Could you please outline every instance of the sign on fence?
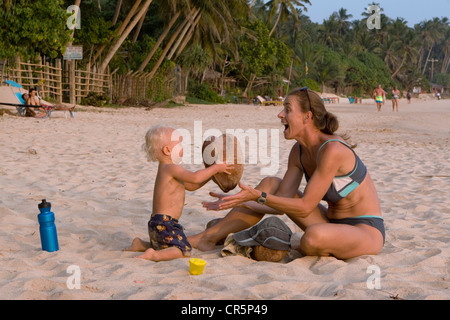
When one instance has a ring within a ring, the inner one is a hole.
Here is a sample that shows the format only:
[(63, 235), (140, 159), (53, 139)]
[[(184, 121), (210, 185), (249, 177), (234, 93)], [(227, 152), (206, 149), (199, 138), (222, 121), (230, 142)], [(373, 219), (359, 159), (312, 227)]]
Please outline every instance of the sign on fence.
[(83, 47), (81, 46), (67, 46), (64, 55), (64, 60), (82, 60), (83, 58)]

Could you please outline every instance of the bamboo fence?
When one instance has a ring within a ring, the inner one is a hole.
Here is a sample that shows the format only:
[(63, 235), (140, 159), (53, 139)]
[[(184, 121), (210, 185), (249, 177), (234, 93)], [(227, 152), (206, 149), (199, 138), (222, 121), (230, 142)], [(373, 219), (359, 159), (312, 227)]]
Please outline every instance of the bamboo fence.
[(15, 81), (23, 86), (27, 90), (34, 87), (39, 86), (40, 90), (42, 96), (49, 97), (60, 103), (63, 101), (62, 75), (62, 66), (60, 58), (55, 60), (52, 65), (48, 62), (43, 62), (44, 59), (40, 57), (37, 63), (24, 62), (20, 60), (20, 57), (17, 57), (14, 66), (7, 69), (8, 79)]
[[(157, 79), (149, 79), (150, 72), (131, 72), (121, 75), (117, 74), (117, 69), (111, 72), (108, 67), (104, 73), (99, 72), (96, 65), (92, 66), (88, 63), (85, 67), (76, 61), (63, 61), (56, 59), (51, 62), (44, 62), (45, 58), (39, 57), (35, 63), (28, 61), (22, 61), (18, 56), (12, 65), (6, 66), (6, 72), (2, 67), (3, 78), (15, 81), (28, 90), (32, 88), (39, 87), (41, 95), (46, 99), (52, 99), (58, 103), (74, 101), (79, 104), (82, 98), (87, 97), (91, 92), (108, 97), (112, 101), (118, 101), (130, 98), (141, 99), (152, 99), (155, 94), (172, 97), (175, 91), (180, 92), (177, 77), (168, 74), (163, 80)], [(74, 63), (74, 68), (69, 68), (69, 63)]]
[(117, 75), (114, 70), (111, 74), (111, 84), (113, 100), (118, 101), (122, 99), (134, 98), (137, 99), (149, 99), (157, 97), (155, 96), (171, 97), (175, 94), (176, 78), (173, 76), (168, 76), (163, 79), (165, 80), (155, 79), (149, 79), (151, 73), (147, 72), (129, 72), (123, 75)]

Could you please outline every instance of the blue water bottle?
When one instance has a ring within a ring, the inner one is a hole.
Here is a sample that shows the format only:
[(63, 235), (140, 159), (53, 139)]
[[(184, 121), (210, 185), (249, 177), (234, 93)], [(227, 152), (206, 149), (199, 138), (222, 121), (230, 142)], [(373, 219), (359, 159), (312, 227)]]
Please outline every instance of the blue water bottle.
[(50, 252), (58, 251), (59, 249), (57, 234), (55, 223), (55, 218), (54, 213), (50, 211), (51, 209), (51, 203), (47, 202), (45, 198), (38, 206), (40, 213), (38, 216), (38, 220), (40, 225), (40, 235), (41, 239), (42, 249), (43, 250)]

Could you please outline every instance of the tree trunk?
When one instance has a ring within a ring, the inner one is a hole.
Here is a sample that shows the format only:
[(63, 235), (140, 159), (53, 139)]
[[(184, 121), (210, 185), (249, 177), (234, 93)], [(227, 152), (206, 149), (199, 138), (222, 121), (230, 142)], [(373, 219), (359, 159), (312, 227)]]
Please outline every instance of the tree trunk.
[(113, 57), (122, 44), (126, 38), (142, 17), (147, 10), (152, 1), (153, 0), (146, 0), (144, 4), (140, 8), (137, 12), (138, 12), (131, 22), (125, 30), (120, 37), (113, 45), (108, 52), (103, 61), (100, 68), (101, 74), (105, 70), (110, 61)]
[[(225, 70), (226, 64), (228, 57), (227, 55), (223, 63), (222, 71), (221, 76), (220, 93), (222, 94), (224, 91), (224, 86)], [(203, 82), (203, 79), (202, 80)]]
[(444, 55), (445, 53), (441, 69), (441, 73), (446, 73), (448, 66), (448, 65), (450, 61), (450, 44), (448, 44), (445, 49), (444, 52), (445, 50)]
[(188, 70), (186, 73), (184, 87), (186, 92), (188, 89), (188, 84), (190, 71)]
[(406, 61), (407, 55), (408, 55), (407, 52), (405, 52), (401, 63), (400, 65), (394, 72), (391, 76), (391, 79), (395, 79), (394, 78), (398, 73), (401, 69)]
[(276, 21), (272, 29), (269, 34), (269, 38), (275, 30), (276, 27), (279, 22), (281, 16), (282, 10), (281, 11), (281, 7), (280, 5), (279, 12), (279, 13)]
[[(74, 5), (79, 7), (81, 3), (81, 0), (75, 0), (75, 1)], [(71, 35), (71, 39), (75, 38), (74, 37), (75, 32), (76, 28), (73, 28), (72, 34)], [(72, 45), (72, 41), (71, 40), (68, 44), (68, 46), (71, 46)]]
[(431, 52), (433, 48), (433, 44), (432, 44), (429, 50), (428, 55), (426, 59), (425, 64), (423, 69), (422, 74), (425, 74), (427, 63), (428, 65), (428, 61), (431, 54)]
[(139, 5), (141, 4), (142, 0), (136, 0), (136, 1), (133, 6), (130, 10), (127, 16), (118, 29), (118, 36), (121, 36), (124, 31), (136, 12), (138, 12)]
[(184, 22), (178, 27), (167, 44), (163, 52), (153, 68), (150, 73), (147, 79), (150, 81), (156, 73), (156, 72), (162, 63), (168, 52), (172, 46), (175, 40), (178, 36), (189, 20), (189, 18), (186, 18)]
[(122, 0), (118, 0), (116, 6), (115, 12), (112, 22), (113, 27), (117, 22), (118, 18), (118, 16), (119, 16), (122, 4)]
[(177, 51), (176, 56), (177, 57), (181, 54), (184, 49), (189, 41), (192, 37), (194, 33), (195, 28), (199, 22), (202, 15), (202, 13), (200, 12), (197, 17), (194, 23), (192, 24), (187, 36), (184, 39)]
[(138, 70), (139, 72), (143, 72), (145, 68), (148, 64), (156, 51), (159, 47), (165, 38), (176, 21), (180, 15), (180, 12), (178, 12), (172, 18), (167, 27), (161, 35), (158, 40), (155, 44), (152, 49), (147, 56), (140, 66)]
[[(123, 22), (119, 27), (118, 32), (118, 36), (120, 37), (123, 31), (135, 13), (138, 7), (141, 2), (141, 0), (136, 0), (136, 1), (133, 6), (130, 10), (127, 16)], [(94, 56), (93, 58), (93, 62), (95, 62), (100, 56), (103, 52), (106, 47), (106, 45), (102, 45), (97, 51)], [(111, 39), (112, 43), (113, 39)], [(123, 0), (118, 0), (121, 1)], [(114, 22), (113, 25), (115, 24)]]
[(449, 69), (450, 61), (450, 55), (448, 56), (447, 57), (447, 58), (444, 64), (443, 72), (441, 73), (447, 73), (448, 67)]
[(257, 0), (251, 0), (253, 1), (249, 4), (249, 8), (253, 7), (256, 1)]
[(148, 11), (148, 7), (146, 11), (140, 20), (136, 29), (135, 32), (133, 39), (134, 44), (136, 42), (139, 35), (144, 21), (147, 13)]
[(198, 9), (194, 8), (191, 12), (191, 14), (185, 19), (188, 19), (188, 22), (178, 38), (177, 42), (175, 44), (172, 48), (167, 57), (168, 60), (171, 60), (176, 50), (179, 46), (181, 42), (184, 38), (186, 34), (189, 29), (189, 27), (193, 25), (194, 21), (194, 20), (200, 11), (200, 9)]
[(247, 92), (252, 88), (254, 80), (255, 80), (256, 76), (256, 75), (252, 73), (250, 77), (250, 79), (245, 90), (244, 91), (242, 95), (243, 97), (247, 97)]

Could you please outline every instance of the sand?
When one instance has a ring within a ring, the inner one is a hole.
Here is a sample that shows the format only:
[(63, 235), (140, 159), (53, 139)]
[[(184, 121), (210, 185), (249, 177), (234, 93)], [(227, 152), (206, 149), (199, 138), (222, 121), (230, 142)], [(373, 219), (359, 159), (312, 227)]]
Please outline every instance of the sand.
[[(327, 108), (339, 117), (342, 129), (358, 144), (356, 151), (366, 164), (378, 191), (386, 226), (386, 243), (381, 253), (375, 256), (367, 255), (343, 261), (332, 257), (302, 256), (294, 251), (281, 263), (259, 262), (240, 256), (220, 257), (220, 246), (208, 253), (193, 249), (192, 256), (207, 260), (204, 275), (190, 276), (188, 270), (188, 258), (158, 263), (133, 258), (137, 253), (120, 251), (135, 237), (147, 238), (147, 222), (151, 213), (153, 186), (157, 164), (147, 162), (140, 148), (146, 131), (152, 124), (163, 123), (194, 132), (194, 121), (202, 121), (201, 133), (210, 128), (224, 129), (275, 129), (275, 137), (279, 144), (279, 168), (272, 175), (283, 176), (292, 142), (284, 140), (277, 115), (281, 108), (272, 106), (260, 107), (249, 105), (198, 105), (168, 109), (99, 109), (80, 106), (73, 119), (66, 119), (63, 112), (54, 112), (51, 119), (22, 118), (5, 114), (0, 119), (0, 299), (328, 299), (449, 299), (450, 267), (449, 263), (450, 205), (450, 100), (428, 101), (415, 100), (409, 105), (402, 99), (399, 113), (393, 113), (389, 100), (379, 114), (373, 102), (369, 100), (360, 105), (350, 105), (342, 98), (340, 104), (327, 104)], [(181, 222), (188, 236), (202, 231), (209, 220), (224, 216), (226, 212), (207, 212), (200, 203), (209, 199), (208, 191), (221, 191), (212, 181), (201, 189), (187, 194)], [(52, 253), (41, 251), (36, 205), (44, 198), (51, 203), (55, 214), (60, 250)], [(246, 164), (242, 181), (253, 186), (264, 176), (260, 169), (269, 166), (261, 160), (256, 164)], [(74, 268), (80, 272), (80, 287), (74, 289), (76, 273), (67, 273)], [(297, 233), (298, 228), (284, 216), (283, 220)], [(188, 164), (186, 168), (201, 169), (202, 164)]]

